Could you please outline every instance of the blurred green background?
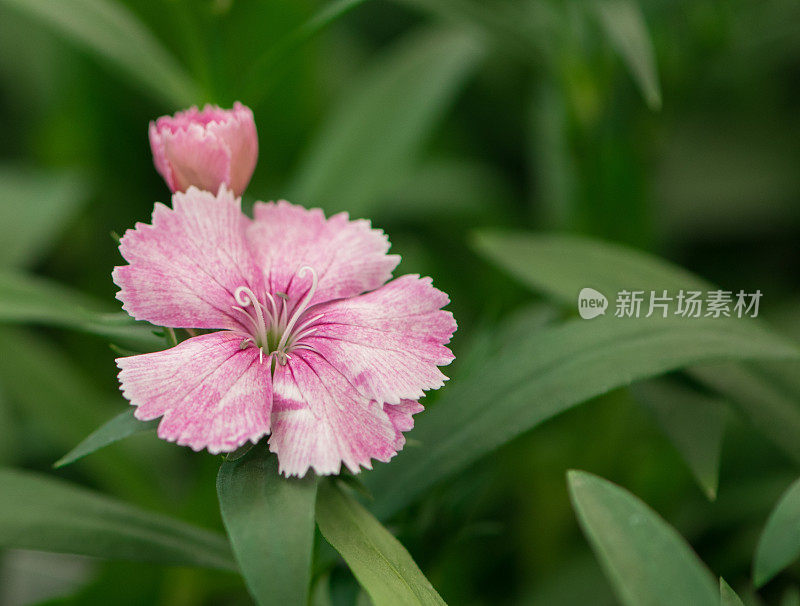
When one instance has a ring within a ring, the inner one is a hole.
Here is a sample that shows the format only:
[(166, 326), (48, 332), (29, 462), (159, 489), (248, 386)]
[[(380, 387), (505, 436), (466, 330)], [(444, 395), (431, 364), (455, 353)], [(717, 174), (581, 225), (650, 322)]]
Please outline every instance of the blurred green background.
[[(91, 41), (92, 21), (65, 7), (55, 19), (41, 8), (48, 0), (0, 0), (0, 264), (57, 280), (115, 306), (111, 267), (122, 262), (111, 236), (149, 218), (155, 200), (168, 202), (168, 190), (153, 168), (146, 132), (149, 120), (192, 104), (244, 102), (254, 109), (261, 156), (245, 201), (279, 199), (370, 218), (387, 233), (403, 260), (399, 272), (428, 274), (449, 296), (460, 327), (453, 344), (457, 357), (479, 331), (496, 326), (532, 299), (529, 293), (477, 256), (470, 243), (475, 228), (498, 226), (585, 234), (649, 250), (728, 288), (762, 289), (762, 314), (800, 337), (800, 4), (796, 0), (595, 2), (543, 0), (413, 0), (328, 3), (308, 0), (125, 0), (110, 15), (93, 8), (107, 3), (82, 2), (108, 39), (99, 46)], [(628, 390), (620, 390), (572, 410), (514, 441), (433, 492), (389, 524), (449, 604), (614, 605), (611, 590), (578, 527), (568, 501), (564, 471), (583, 468), (622, 484), (648, 502), (687, 537), (703, 559), (751, 602), (798, 604), (799, 566), (752, 597), (748, 595), (751, 555), (767, 514), (797, 472), (785, 457), (731, 416), (723, 447), (719, 498), (709, 503), (672, 444)], [(133, 437), (62, 471), (51, 472), (51, 463), (126, 405), (116, 388), (115, 354), (105, 340), (62, 330), (0, 326), (0, 463), (54, 474), (212, 529), (222, 529), (213, 481), (220, 459), (158, 442), (151, 434)], [(0, 604), (251, 604), (237, 575), (19, 551), (0, 553)], [(358, 587), (345, 567), (336, 567), (330, 578), (335, 604), (354, 604)]]

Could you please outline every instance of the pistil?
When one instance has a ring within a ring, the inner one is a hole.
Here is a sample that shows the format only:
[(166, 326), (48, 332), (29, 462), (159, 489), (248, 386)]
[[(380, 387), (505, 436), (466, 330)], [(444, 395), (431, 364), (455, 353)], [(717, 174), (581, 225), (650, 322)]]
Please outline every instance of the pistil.
[[(243, 349), (251, 343), (260, 349), (260, 361), (263, 361), (264, 348), (282, 365), (286, 364), (289, 358), (289, 352), (295, 349), (303, 349), (314, 350), (310, 346), (300, 343), (303, 338), (313, 333), (315, 329), (311, 325), (321, 316), (315, 316), (305, 320), (298, 325), (300, 318), (310, 305), (318, 285), (318, 277), (316, 272), (311, 266), (303, 266), (297, 271), (300, 277), (309, 272), (311, 273), (312, 283), (303, 299), (288, 318), (288, 299), (284, 293), (265, 293), (266, 305), (261, 303), (251, 289), (245, 286), (238, 287), (233, 294), (239, 306), (233, 306), (234, 310), (244, 315), (248, 322), (246, 326), (251, 336), (243, 340), (241, 345)], [(253, 311), (248, 311), (251, 306)]]

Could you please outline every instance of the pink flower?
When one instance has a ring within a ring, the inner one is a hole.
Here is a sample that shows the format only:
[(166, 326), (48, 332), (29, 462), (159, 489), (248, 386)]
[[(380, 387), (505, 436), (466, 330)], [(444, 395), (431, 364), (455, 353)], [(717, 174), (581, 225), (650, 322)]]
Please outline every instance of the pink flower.
[(447, 295), (431, 286), (431, 279), (408, 274), (387, 283), (400, 257), (388, 254), (388, 238), (364, 220), (350, 221), (345, 213), (326, 218), (320, 209), (309, 210), (284, 202), (255, 204), (253, 220), (242, 213), (240, 200), (223, 187), (217, 195), (191, 188), (173, 196), (173, 209), (157, 203), (151, 225), (139, 224), (123, 236), (119, 249), (129, 265), (114, 268), (113, 279), (121, 289), (117, 296), (131, 316), (163, 326), (214, 330), (188, 339), (169, 350), (117, 359), (122, 390), (141, 421), (162, 417), (158, 431), (160, 438), (214, 453), (229, 451), (269, 433), (269, 449), (277, 453), (283, 474), (303, 476), (310, 466), (319, 474), (338, 473), (343, 462), (352, 472), (371, 467), (371, 458), (387, 462), (404, 444), (403, 432), (413, 427), (412, 415), (423, 409), (417, 401), (427, 390), (441, 387), (446, 378), (437, 367), (451, 362), (454, 356), (446, 346), (457, 326), (451, 313), (440, 309), (449, 303)]
[(201, 112), (195, 107), (171, 116), (162, 116), (149, 125), (149, 137), (156, 169), (162, 175), (171, 191), (186, 191), (190, 186), (216, 193), (222, 183), (239, 195), (246, 189), (254, 170), (258, 154), (258, 142), (252, 110), (236, 101), (232, 110), (222, 110), (218, 106), (206, 105)]

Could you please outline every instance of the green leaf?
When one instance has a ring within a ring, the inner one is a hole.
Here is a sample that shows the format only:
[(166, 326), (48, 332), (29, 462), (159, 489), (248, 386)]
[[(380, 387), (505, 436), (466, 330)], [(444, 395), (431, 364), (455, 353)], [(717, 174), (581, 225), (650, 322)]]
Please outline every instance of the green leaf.
[(290, 606), (305, 606), (308, 600), (314, 535), (314, 513), (316, 494), (316, 477), (310, 472), (304, 479), (286, 478), (279, 474), (277, 458), (263, 444), (253, 448), (248, 455), (234, 461), (227, 461), (221, 466), (217, 480), (217, 489), (222, 516), (236, 557), (248, 588), (257, 603), (263, 605), (278, 604)]
[(743, 602), (730, 586), (729, 586), (721, 576), (719, 580), (720, 598), (720, 606), (745, 606)]
[(153, 351), (166, 348), (164, 340), (153, 334), (154, 327), (146, 323), (136, 322), (125, 313), (110, 311), (111, 308), (87, 296), (45, 279), (7, 270), (0, 270), (0, 323), (18, 323), (41, 324), (72, 329), (98, 335), (112, 340), (116, 343), (142, 351)]
[(654, 49), (645, 21), (638, 3), (634, 0), (595, 0), (591, 5), (594, 9), (600, 23), (615, 49), (625, 63), (649, 106), (653, 109), (660, 109), (662, 102)]
[(719, 606), (720, 594), (714, 578), (683, 538), (647, 505), (620, 487), (587, 472), (569, 471), (568, 483), (572, 504), (582, 528), (622, 603), (628, 606)]
[(789, 587), (784, 593), (781, 599), (780, 606), (800, 606), (800, 590), (796, 587)]
[(773, 358), (798, 355), (797, 349), (776, 336), (748, 322), (727, 323), (712, 319), (690, 321), (658, 318), (622, 320), (611, 318), (597, 318), (591, 321), (578, 320), (534, 332), (535, 328), (518, 330), (516, 339), (507, 339), (499, 350), (489, 356), (484, 350), (484, 362), (479, 371), (456, 376), (429, 410), (419, 416), (416, 427), (410, 435), (422, 447), (404, 450), (391, 464), (365, 475), (365, 484), (376, 497), (375, 510), (381, 516), (388, 516), (409, 503), (438, 481), (452, 475), (521, 434), (577, 404), (638, 380), (651, 377), (708, 360)]
[(138, 433), (155, 429), (159, 423), (159, 419), (146, 422), (138, 420), (134, 415), (134, 410), (131, 408), (119, 414), (93, 432), (53, 465), (56, 469), (70, 464), (106, 446), (130, 436)]
[(533, 289), (547, 294), (576, 308), (578, 293), (584, 287), (596, 288), (611, 300), (614, 294), (623, 289), (654, 290), (708, 290), (713, 288), (711, 284), (683, 269), (655, 257), (634, 249), (586, 237), (570, 235), (540, 235), (529, 232), (498, 230), (482, 230), (474, 237), (474, 246), (479, 253)]
[(720, 458), (727, 410), (724, 401), (719, 398), (700, 393), (697, 389), (682, 385), (672, 381), (656, 379), (638, 384), (633, 389), (634, 395), (653, 415), (657, 423), (671, 441), (686, 462), (698, 483), (710, 500), (714, 500), (717, 494)]
[(91, 52), (114, 69), (121, 70), (155, 97), (176, 106), (186, 106), (197, 102), (199, 94), (196, 84), (174, 57), (133, 13), (121, 3), (108, 0), (0, 0), (4, 4), (30, 16), (81, 48)]
[[(637, 250), (580, 236), (562, 235), (540, 236), (525, 232), (486, 230), (478, 233), (474, 243), (478, 252), (536, 291), (541, 291), (575, 309), (579, 290), (588, 286), (598, 290), (610, 298), (623, 289), (676, 293), (681, 290), (709, 291), (716, 289), (713, 285), (681, 268)], [(690, 374), (723, 394), (755, 427), (797, 461), (800, 461), (800, 410), (795, 403), (800, 396), (799, 363), (793, 361), (782, 363), (718, 366), (689, 369)], [(751, 319), (714, 319), (720, 329), (742, 323), (757, 325), (762, 324)]]
[(377, 60), (359, 80), (347, 88), (338, 106), (323, 124), (320, 135), (313, 143), (290, 187), (291, 199), (302, 200), (309, 205), (321, 205), (329, 211), (347, 209), (353, 217), (372, 215), (375, 204), (397, 187), (413, 168), (413, 160), (439, 118), (464, 84), (482, 56), (482, 46), (474, 36), (466, 33), (436, 29), (412, 34)]
[(70, 218), (85, 200), (88, 190), (85, 180), (73, 173), (49, 173), (4, 166), (0, 170), (0, 267), (9, 267), (30, 265), (37, 261), (53, 242)]
[[(0, 386), (8, 404), (14, 407), (15, 415), (30, 422), (37, 430), (36, 436), (44, 439), (48, 445), (63, 451), (74, 446), (107, 419), (110, 413), (125, 409), (129, 406), (119, 393), (99, 389), (95, 381), (83, 373), (68, 356), (47, 340), (29, 332), (15, 328), (0, 326)], [(101, 457), (92, 457), (85, 461), (86, 469), (91, 472), (102, 485), (122, 495), (152, 504), (163, 502), (163, 495), (153, 480), (153, 471), (146, 471), (148, 464), (156, 464), (155, 453), (143, 452), (125, 446), (121, 449), (107, 452)], [(109, 372), (114, 367), (109, 363)]]
[(691, 376), (724, 395), (742, 416), (764, 435), (770, 439), (796, 462), (800, 462), (800, 407), (796, 404), (800, 398), (800, 389), (793, 384), (798, 372), (798, 364), (793, 363), (788, 367), (782, 362), (768, 365), (762, 363), (707, 365), (692, 368), (687, 371)]
[(762, 586), (789, 565), (800, 557), (800, 480), (796, 480), (781, 497), (777, 505), (771, 513), (757, 546), (754, 563), (754, 584), (758, 587)]
[(441, 20), (472, 28), (484, 32), (493, 38), (492, 42), (515, 57), (537, 65), (544, 58), (552, 59), (554, 55), (552, 42), (555, 33), (562, 23), (556, 22), (557, 13), (551, 3), (539, 2), (488, 2), (484, 0), (394, 0), (397, 2), (433, 15)]
[(278, 80), (276, 75), (283, 71), (282, 66), (291, 64), (285, 59), (293, 53), (307, 41), (331, 24), (358, 6), (362, 4), (367, 0), (334, 0), (326, 5), (307, 21), (287, 34), (277, 42), (268, 46), (267, 50), (251, 63), (243, 79), (241, 98), (246, 99), (253, 106), (257, 105), (267, 92)]
[(375, 606), (386, 606), (444, 604), (444, 602), (399, 541), (353, 498), (332, 482), (327, 482), (320, 485), (316, 509), (317, 522), (322, 535), (342, 556), (361, 585), (366, 590)]
[(109, 559), (131, 560), (235, 570), (235, 565), (225, 537), (159, 514), (149, 512), (59, 480), (28, 472), (6, 469), (0, 472), (0, 547), (70, 553)]
[(514, 192), (501, 174), (489, 165), (478, 161), (451, 158), (426, 159), (388, 198), (390, 202), (378, 208), (372, 218), (374, 222), (402, 222), (411, 217), (417, 220), (442, 222), (479, 217), (486, 219), (494, 217), (505, 201), (513, 200)]

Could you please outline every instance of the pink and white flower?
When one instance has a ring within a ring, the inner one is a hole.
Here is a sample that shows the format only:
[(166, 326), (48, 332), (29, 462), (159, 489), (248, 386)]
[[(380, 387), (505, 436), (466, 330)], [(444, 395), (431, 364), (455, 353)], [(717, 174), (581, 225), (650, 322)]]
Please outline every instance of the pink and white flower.
[(115, 268), (113, 274), (123, 306), (134, 318), (167, 327), (211, 330), (164, 351), (117, 359), (123, 395), (136, 407), (135, 416), (143, 421), (162, 417), (158, 431), (160, 438), (214, 453), (230, 451), (269, 434), (269, 448), (277, 454), (283, 474), (303, 476), (310, 466), (319, 474), (339, 473), (342, 463), (354, 473), (371, 466), (371, 460), (388, 461), (404, 444), (403, 433), (413, 426), (412, 415), (422, 410), (418, 400), (426, 390), (441, 388), (446, 378), (438, 368), (454, 359), (447, 345), (457, 326), (451, 313), (442, 309), (449, 301), (447, 295), (433, 287), (430, 279), (408, 274), (388, 282), (400, 257), (388, 254), (388, 238), (364, 220), (350, 221), (345, 213), (326, 218), (320, 209), (309, 210), (284, 202), (255, 204), (253, 220), (242, 213), (240, 200), (224, 187), (216, 195), (193, 188), (173, 196), (173, 209), (157, 203), (151, 225), (139, 224), (123, 236), (119, 249), (129, 264)]
[(163, 116), (150, 123), (149, 136), (155, 167), (165, 180), (171, 191), (185, 191), (191, 186), (215, 193), (223, 183), (237, 195), (241, 195), (247, 186), (255, 168), (258, 154), (258, 142), (253, 113), (249, 108), (237, 102), (231, 110), (225, 110), (213, 105), (207, 105), (200, 111), (196, 106), (172, 116)]

